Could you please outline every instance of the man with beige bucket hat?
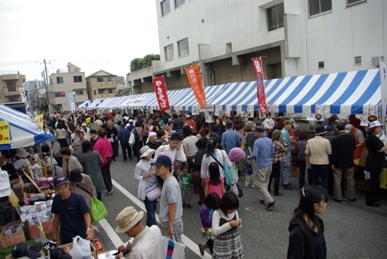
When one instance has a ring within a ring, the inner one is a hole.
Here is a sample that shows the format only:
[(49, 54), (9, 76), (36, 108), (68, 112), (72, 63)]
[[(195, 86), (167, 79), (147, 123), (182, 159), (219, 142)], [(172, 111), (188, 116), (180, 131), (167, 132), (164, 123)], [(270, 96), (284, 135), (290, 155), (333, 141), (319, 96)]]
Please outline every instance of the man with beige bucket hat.
[[(115, 258), (153, 258), (157, 259), (160, 258), (164, 258), (160, 252), (162, 244), (162, 236), (160, 228), (156, 225), (152, 225), (151, 227), (145, 226), (141, 224), (141, 220), (145, 212), (136, 210), (131, 206), (125, 208), (117, 215), (116, 220), (117, 224), (116, 231), (118, 233), (126, 233), (131, 239), (127, 242), (122, 245), (116, 249), (120, 252)], [(126, 254), (129, 250), (130, 252)]]

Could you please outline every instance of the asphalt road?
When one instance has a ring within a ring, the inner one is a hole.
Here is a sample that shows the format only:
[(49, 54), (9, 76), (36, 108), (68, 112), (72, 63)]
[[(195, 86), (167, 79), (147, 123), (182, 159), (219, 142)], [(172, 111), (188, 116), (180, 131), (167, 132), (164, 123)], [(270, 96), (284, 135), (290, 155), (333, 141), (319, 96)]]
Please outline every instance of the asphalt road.
[[(328, 258), (367, 258), (378, 259), (386, 258), (387, 232), (387, 195), (384, 191), (381, 208), (365, 207), (364, 192), (357, 192), (357, 201), (338, 203), (332, 200), (327, 203), (325, 213), (321, 216), (325, 224), (325, 235), (327, 246)], [(273, 211), (269, 212), (259, 202), (260, 194), (259, 190), (243, 188), (245, 196), (240, 201), (239, 215), (243, 219), (243, 224), (239, 231), (241, 236), (245, 258), (265, 258), (269, 259), (276, 258), (286, 258), (288, 243), (288, 223), (292, 216), (292, 212), (298, 203), (298, 191), (280, 190), (284, 195), (276, 198), (278, 205)], [(116, 226), (115, 217), (125, 206), (133, 206), (138, 210), (143, 208), (142, 202), (137, 200), (137, 181), (133, 178), (136, 161), (124, 162), (121, 156), (111, 166), (111, 173), (114, 180), (114, 193), (108, 196), (103, 196), (102, 200), (108, 209), (109, 214), (106, 219), (95, 224), (101, 232), (96, 235), (102, 240), (105, 250), (115, 249), (116, 245), (129, 240), (124, 234), (116, 235), (113, 230)], [(194, 208), (185, 208), (183, 217), (185, 238), (182, 240), (188, 245), (186, 258), (201, 258), (196, 244), (205, 240), (201, 237), (200, 228), (199, 205), (197, 204), (198, 196), (194, 194), (192, 204)], [(297, 187), (297, 178), (292, 178), (292, 185)], [(243, 177), (241, 177), (240, 184), (244, 186)], [(208, 254), (203, 258), (211, 258)], [(141, 223), (145, 224), (145, 217)], [(165, 236), (166, 231), (162, 230)]]

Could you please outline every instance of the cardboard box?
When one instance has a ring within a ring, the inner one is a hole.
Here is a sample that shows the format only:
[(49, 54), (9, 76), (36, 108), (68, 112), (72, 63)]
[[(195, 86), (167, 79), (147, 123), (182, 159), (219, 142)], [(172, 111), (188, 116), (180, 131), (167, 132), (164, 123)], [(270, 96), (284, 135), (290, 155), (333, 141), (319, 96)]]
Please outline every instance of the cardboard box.
[[(90, 242), (91, 252), (91, 254), (94, 259), (98, 259), (97, 251), (93, 244), (91, 243), (93, 242)], [(60, 247), (65, 249), (65, 251), (70, 251), (72, 249), (73, 243), (67, 243), (69, 244), (65, 244), (58, 247)]]
[(17, 221), (11, 222), (5, 225), (2, 230), (0, 236), (0, 243), (2, 248), (8, 247), (26, 241), (26, 237), (24, 232), (24, 228), (22, 228), (22, 231), (21, 231), (7, 235), (5, 237), (4, 232), (8, 227), (21, 224), (21, 220)]
[[(26, 231), (28, 239), (32, 239), (40, 236), (40, 231), (38, 225), (39, 224), (31, 225), (27, 225), (26, 223)], [(51, 234), (53, 231), (53, 219), (52, 219), (45, 222), (42, 222), (43, 230), (46, 235), (49, 234)]]

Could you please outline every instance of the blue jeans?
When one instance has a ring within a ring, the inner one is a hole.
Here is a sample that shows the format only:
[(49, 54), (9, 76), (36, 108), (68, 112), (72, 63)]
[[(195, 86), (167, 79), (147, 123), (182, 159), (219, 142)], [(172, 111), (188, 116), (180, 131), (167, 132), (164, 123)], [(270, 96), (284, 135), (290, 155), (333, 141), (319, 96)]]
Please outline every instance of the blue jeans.
[(312, 180), (312, 185), (314, 185), (318, 186), (320, 178), (321, 178), (321, 184), (324, 189), (325, 187), (325, 190), (328, 190), (328, 179), (329, 165), (312, 165), (312, 172), (311, 176)]
[(282, 180), (282, 185), (288, 185), (290, 184), (291, 170), (290, 165), (291, 155), (291, 151), (288, 151), (286, 155), (285, 156), (286, 162), (281, 162)]
[(156, 221), (155, 212), (156, 214), (157, 203), (157, 199), (153, 201), (149, 201), (147, 197), (145, 197), (144, 203), (146, 208), (147, 214), (147, 215), (146, 225), (149, 227), (153, 225), (157, 225)]

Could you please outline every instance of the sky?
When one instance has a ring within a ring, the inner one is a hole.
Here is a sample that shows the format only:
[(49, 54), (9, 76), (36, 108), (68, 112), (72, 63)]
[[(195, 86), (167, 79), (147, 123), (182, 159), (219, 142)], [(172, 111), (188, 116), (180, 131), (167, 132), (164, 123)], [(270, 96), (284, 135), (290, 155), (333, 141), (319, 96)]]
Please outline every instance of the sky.
[(154, 0), (61, 0), (0, 0), (0, 71), (18, 71), (26, 76), (26, 80), (43, 80), (41, 74), (44, 68), (43, 59), (47, 61), (48, 74), (54, 73), (57, 69), (66, 68), (68, 62), (80, 67), (82, 72), (87, 76), (101, 70), (120, 76), (125, 76), (130, 70), (130, 61), (135, 58), (141, 58), (148, 54), (159, 54), (158, 33), (157, 25), (156, 4)]

